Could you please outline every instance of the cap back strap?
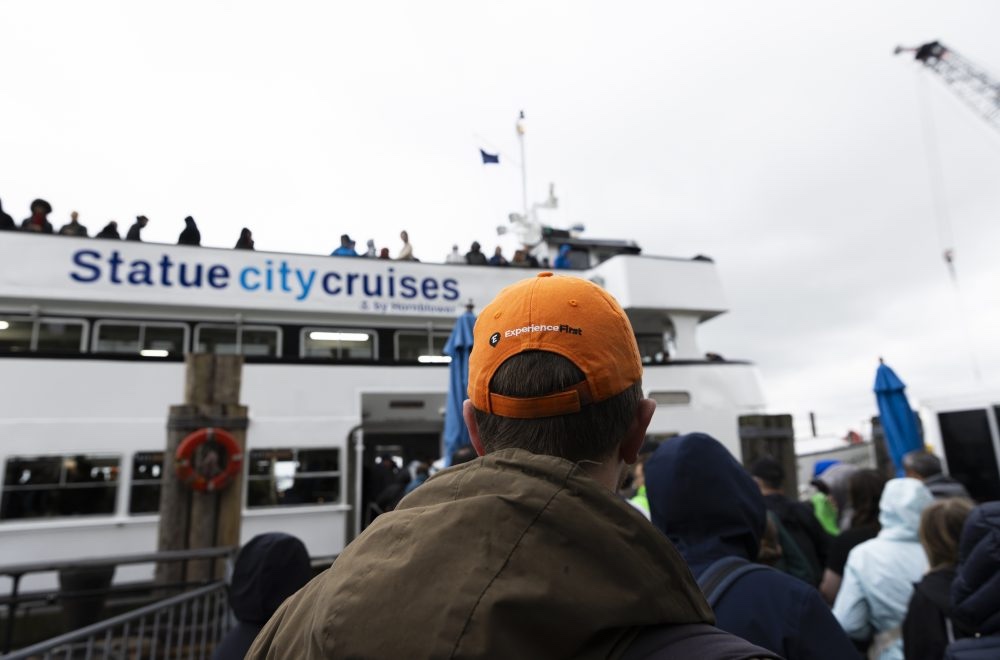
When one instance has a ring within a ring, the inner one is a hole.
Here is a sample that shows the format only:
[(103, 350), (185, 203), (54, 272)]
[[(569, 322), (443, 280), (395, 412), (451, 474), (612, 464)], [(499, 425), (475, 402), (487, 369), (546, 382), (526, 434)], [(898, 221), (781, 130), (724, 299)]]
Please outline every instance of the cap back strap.
[(510, 397), (490, 392), (488, 397), (489, 413), (503, 417), (526, 419), (559, 416), (579, 412), (583, 406), (588, 405), (592, 402), (588, 382), (584, 380), (564, 390), (551, 394), (535, 397)]

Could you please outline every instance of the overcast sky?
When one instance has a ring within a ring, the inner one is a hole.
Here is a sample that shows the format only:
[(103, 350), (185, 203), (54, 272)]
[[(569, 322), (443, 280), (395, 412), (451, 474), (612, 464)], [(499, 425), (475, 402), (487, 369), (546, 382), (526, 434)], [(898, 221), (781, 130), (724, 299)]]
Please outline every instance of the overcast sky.
[[(57, 228), (75, 208), (93, 232), (113, 218), (125, 229), (138, 213), (150, 216), (146, 240), (174, 242), (187, 214), (198, 219), (205, 245), (234, 245), (242, 226), (251, 227), (260, 249), (327, 253), (344, 233), (399, 251), (398, 230), (408, 229), (418, 258), (441, 261), (453, 242), (498, 245), (494, 228), (521, 204), (514, 120), (522, 107), (528, 115), (527, 164), (531, 197), (541, 199), (554, 181), (562, 208), (545, 218), (555, 225), (585, 224), (590, 237), (633, 238), (651, 255), (711, 255), (717, 262), (732, 312), (703, 326), (701, 349), (758, 362), (772, 411), (794, 413), (799, 433), (806, 432), (805, 412), (818, 412), (821, 431), (841, 434), (875, 412), (871, 387), (879, 355), (895, 368), (917, 399), (975, 389), (970, 357), (975, 354), (988, 386), (1000, 385), (999, 285), (1000, 135), (892, 47), (938, 39), (989, 70), (1000, 74), (1000, 6), (993, 2), (538, 2), (141, 2), (0, 1), (2, 88), (0, 136), (0, 200), (19, 221), (35, 196), (50, 200)], [(967, 316), (965, 332), (941, 255), (943, 246), (932, 203), (921, 111), (933, 122)], [(479, 147), (502, 151), (501, 166), (481, 166)]]

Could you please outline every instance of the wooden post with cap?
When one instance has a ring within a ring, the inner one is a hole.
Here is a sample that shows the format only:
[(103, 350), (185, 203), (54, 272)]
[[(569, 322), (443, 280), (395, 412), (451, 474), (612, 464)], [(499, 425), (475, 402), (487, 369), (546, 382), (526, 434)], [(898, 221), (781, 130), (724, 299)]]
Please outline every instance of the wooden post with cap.
[[(243, 358), (238, 355), (190, 354), (186, 357), (184, 404), (170, 406), (167, 428), (167, 443), (163, 462), (158, 539), (158, 551), (239, 546), (242, 514), (243, 469), (239, 471), (226, 487), (217, 492), (195, 492), (176, 476), (176, 452), (183, 439), (198, 429), (211, 427), (224, 429), (232, 435), (243, 454), (246, 450), (247, 407), (239, 404)], [(177, 562), (159, 564), (156, 569), (156, 583), (165, 585), (186, 582), (204, 582), (223, 576), (224, 560), (191, 560), (185, 563)]]

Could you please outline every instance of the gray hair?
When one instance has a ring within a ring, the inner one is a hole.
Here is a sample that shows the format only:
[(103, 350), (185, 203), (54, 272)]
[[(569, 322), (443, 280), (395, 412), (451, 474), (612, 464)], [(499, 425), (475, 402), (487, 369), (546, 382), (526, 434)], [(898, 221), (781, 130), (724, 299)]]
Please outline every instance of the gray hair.
[(903, 459), (903, 468), (918, 475), (922, 478), (926, 478), (942, 473), (941, 461), (937, 456), (923, 450), (916, 450), (906, 454)]

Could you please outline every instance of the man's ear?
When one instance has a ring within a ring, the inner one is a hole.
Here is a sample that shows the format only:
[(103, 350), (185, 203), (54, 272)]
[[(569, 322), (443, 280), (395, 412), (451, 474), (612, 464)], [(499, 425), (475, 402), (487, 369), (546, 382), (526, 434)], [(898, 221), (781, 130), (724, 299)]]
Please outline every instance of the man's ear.
[(485, 451), (480, 438), (477, 422), (475, 418), (474, 411), (471, 401), (467, 399), (463, 404), (463, 418), (468, 430), (472, 444), (478, 456), (485, 456)]
[(642, 399), (637, 407), (634, 419), (630, 425), (620, 446), (619, 456), (628, 465), (634, 464), (638, 458), (638, 454), (645, 439), (646, 432), (656, 409), (656, 402), (650, 399)]

